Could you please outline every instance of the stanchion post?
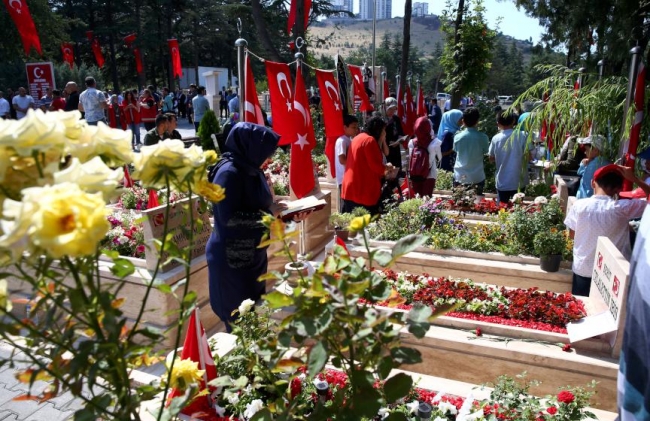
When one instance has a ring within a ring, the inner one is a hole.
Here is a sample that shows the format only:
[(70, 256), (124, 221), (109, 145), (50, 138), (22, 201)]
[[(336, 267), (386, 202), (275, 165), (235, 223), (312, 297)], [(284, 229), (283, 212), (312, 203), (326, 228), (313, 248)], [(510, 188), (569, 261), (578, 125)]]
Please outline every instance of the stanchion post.
[(624, 109), (621, 133), (622, 141), (620, 142), (620, 146), (618, 158), (622, 163), (628, 148), (629, 143), (629, 139), (625, 137), (625, 133), (628, 111), (633, 97), (636, 84), (637, 71), (639, 63), (641, 51), (641, 47), (637, 46), (630, 50), (631, 57), (631, 61), (629, 73), (629, 80), (627, 94)]
[(235, 42), (235, 46), (237, 49), (238, 77), (238, 82), (239, 110), (240, 120), (243, 116), (245, 93), (245, 53), (247, 45), (247, 41), (241, 37), (242, 28), (241, 19), (238, 18), (237, 25), (237, 29), (239, 33), (239, 38)]

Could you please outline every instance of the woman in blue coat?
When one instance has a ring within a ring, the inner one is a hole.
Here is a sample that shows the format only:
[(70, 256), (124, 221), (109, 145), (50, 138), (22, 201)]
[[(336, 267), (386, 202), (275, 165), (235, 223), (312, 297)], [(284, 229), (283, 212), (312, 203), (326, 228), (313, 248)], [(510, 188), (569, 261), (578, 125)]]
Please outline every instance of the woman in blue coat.
[(256, 280), (267, 271), (267, 253), (265, 248), (257, 248), (265, 231), (261, 223), (262, 215), (266, 212), (275, 216), (285, 209), (286, 205), (273, 202), (273, 197), (261, 167), (266, 160), (271, 157), (276, 148), (280, 137), (268, 128), (250, 123), (238, 123), (233, 128), (226, 139), (223, 158), (211, 173), (212, 182), (225, 188), (225, 200), (213, 205), (214, 215), (214, 229), (205, 249), (208, 263), (210, 300), (212, 309), (226, 325), (229, 332), (230, 324), (236, 317), (231, 314), (245, 299), (258, 300), (265, 291), (265, 283)]

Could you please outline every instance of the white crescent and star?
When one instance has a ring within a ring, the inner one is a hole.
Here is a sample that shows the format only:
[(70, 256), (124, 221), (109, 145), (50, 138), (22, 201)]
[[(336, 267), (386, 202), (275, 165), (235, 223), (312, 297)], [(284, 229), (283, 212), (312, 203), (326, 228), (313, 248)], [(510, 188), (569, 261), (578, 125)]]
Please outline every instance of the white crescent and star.
[(43, 70), (40, 68), (36, 67), (33, 72), (34, 76), (39, 79), (42, 78), (43, 74)]
[(297, 101), (294, 101), (294, 105), (295, 109), (301, 113), (303, 117), (305, 126), (307, 126), (309, 122), (310, 117), (309, 114), (301, 103)]
[[(331, 81), (325, 81), (324, 85), (328, 96), (330, 99), (334, 101), (335, 110), (338, 111), (340, 110), (340, 99), (339, 95), (338, 90)], [(330, 93), (330, 92), (334, 92), (336, 99), (334, 99)]]
[[(289, 99), (290, 99), (291, 95), (291, 89), (288, 81), (287, 76), (284, 72), (280, 72), (276, 75), (276, 79), (278, 86), (279, 91), (281, 96), (286, 99), (287, 112), (288, 111), (292, 111), (292, 105)], [(285, 96), (282, 87), (282, 82), (284, 82), (287, 88), (288, 96)]]
[[(21, 0), (9, 0), (8, 5), (16, 11), (16, 13), (20, 14), (22, 10), (23, 5)], [(14, 6), (14, 2), (18, 4), (18, 6)]]
[(178, 53), (178, 49), (175, 47), (174, 47), (170, 50), (172, 51), (172, 55), (177, 55)]
[(309, 146), (309, 142), (307, 139), (307, 134), (302, 134), (298, 133), (298, 138), (295, 144), (300, 146), (302, 152), (303, 149), (304, 151), (304, 146)]
[(64, 54), (69, 55), (73, 54), (72, 53), (71, 49), (66, 47), (65, 49), (64, 47)]

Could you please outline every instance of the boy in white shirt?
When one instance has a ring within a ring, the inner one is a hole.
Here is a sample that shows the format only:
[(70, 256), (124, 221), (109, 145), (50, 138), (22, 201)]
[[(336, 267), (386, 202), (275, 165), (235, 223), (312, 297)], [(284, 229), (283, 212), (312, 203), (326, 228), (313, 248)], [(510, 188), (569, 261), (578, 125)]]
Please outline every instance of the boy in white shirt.
[(641, 217), (648, 202), (640, 199), (620, 200), (616, 197), (621, 191), (624, 179), (634, 182), (649, 196), (650, 186), (636, 176), (633, 168), (625, 167), (611, 164), (600, 168), (595, 172), (591, 184), (594, 191), (593, 196), (576, 201), (569, 211), (564, 223), (570, 230), (570, 236), (574, 239), (573, 256), (573, 284), (572, 295), (589, 296), (597, 241), (598, 236), (604, 236), (610, 239), (627, 259), (630, 259), (629, 220)]
[(358, 120), (355, 116), (347, 115), (344, 118), (344, 134), (337, 139), (335, 145), (335, 160), (336, 178), (339, 191), (339, 212), (341, 212), (342, 206), (341, 191), (347, 160), (347, 152), (351, 143), (352, 138), (359, 133), (359, 125)]

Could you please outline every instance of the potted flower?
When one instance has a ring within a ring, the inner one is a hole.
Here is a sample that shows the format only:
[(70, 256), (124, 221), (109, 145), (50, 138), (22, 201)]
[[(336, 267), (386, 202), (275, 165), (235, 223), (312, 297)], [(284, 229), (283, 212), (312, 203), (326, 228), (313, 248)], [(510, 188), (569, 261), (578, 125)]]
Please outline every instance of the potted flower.
[(344, 241), (348, 240), (349, 234), (348, 227), (355, 215), (351, 213), (343, 213), (335, 212), (330, 215), (329, 220), (330, 225), (334, 228), (335, 233), (337, 237)]
[(536, 234), (533, 241), (533, 245), (535, 253), (540, 256), (540, 265), (541, 269), (550, 272), (558, 272), (562, 258), (562, 254), (566, 247), (567, 241), (564, 230), (559, 229), (556, 227), (552, 227), (548, 230), (543, 230)]

